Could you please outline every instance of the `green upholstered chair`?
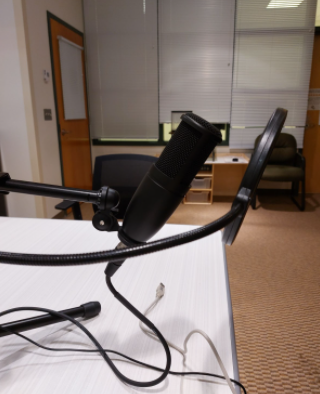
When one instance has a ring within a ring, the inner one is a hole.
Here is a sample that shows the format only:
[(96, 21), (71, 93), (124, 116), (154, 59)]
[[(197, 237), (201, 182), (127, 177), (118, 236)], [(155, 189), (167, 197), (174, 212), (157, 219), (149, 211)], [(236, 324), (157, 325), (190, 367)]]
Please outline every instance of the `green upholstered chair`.
[[(293, 201), (302, 212), (305, 208), (305, 159), (297, 150), (297, 143), (295, 137), (286, 133), (281, 133), (278, 138), (265, 170), (261, 179), (267, 181), (292, 182), (291, 193), (291, 197)], [(300, 181), (302, 185), (301, 205), (294, 197), (298, 195)], [(256, 209), (256, 196), (254, 195), (251, 202), (252, 208)], [(261, 137), (261, 135), (256, 138), (255, 145), (256, 147)]]

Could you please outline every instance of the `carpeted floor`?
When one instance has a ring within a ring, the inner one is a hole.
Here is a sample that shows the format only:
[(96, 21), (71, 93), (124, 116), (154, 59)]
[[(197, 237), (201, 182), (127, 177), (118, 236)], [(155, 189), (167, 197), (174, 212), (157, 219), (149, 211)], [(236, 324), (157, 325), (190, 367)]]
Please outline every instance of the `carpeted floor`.
[[(320, 393), (320, 212), (320, 195), (311, 195), (307, 197), (306, 212), (300, 212), (287, 196), (258, 196), (257, 208), (256, 212), (250, 208), (238, 237), (232, 246), (227, 247), (227, 257), (231, 290), (240, 378), (249, 393), (283, 393), (287, 394), (298, 393)], [(231, 203), (218, 201), (211, 206), (181, 205), (170, 219), (169, 223), (205, 224), (219, 217), (229, 210)], [(92, 207), (83, 203), (82, 208), (85, 219), (91, 219)]]

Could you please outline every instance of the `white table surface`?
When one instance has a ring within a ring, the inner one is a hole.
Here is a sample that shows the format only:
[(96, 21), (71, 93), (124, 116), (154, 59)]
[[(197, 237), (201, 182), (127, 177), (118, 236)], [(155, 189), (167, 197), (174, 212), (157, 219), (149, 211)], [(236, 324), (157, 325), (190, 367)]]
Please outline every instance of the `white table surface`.
[[(140, 310), (144, 310), (154, 299), (156, 288), (161, 281), (166, 287), (166, 294), (149, 317), (166, 338), (182, 347), (183, 341), (190, 331), (197, 328), (205, 331), (214, 342), (231, 378), (238, 378), (234, 339), (233, 326), (224, 250), (221, 240), (221, 233), (219, 232), (204, 239), (165, 251), (127, 260), (113, 278), (114, 287)], [(114, 349), (145, 362), (160, 366), (165, 366), (164, 350), (161, 345), (145, 336), (139, 329), (138, 321), (114, 298), (105, 285), (104, 264), (73, 267), (25, 267), (0, 264), (0, 277), (1, 310), (22, 306), (36, 306), (59, 310), (75, 307), (90, 301), (100, 301), (103, 310), (99, 316), (84, 323), (105, 348)], [(181, 377), (170, 376), (158, 386), (144, 389), (126, 386), (118, 380), (101, 356), (75, 353), (54, 353), (39, 349), (15, 336), (0, 338), (0, 392), (9, 394), (82, 393), (180, 393)], [(93, 228), (91, 222), (81, 221), (0, 218), (0, 251), (35, 253), (77, 253), (113, 249), (118, 242), (116, 234), (99, 232)], [(89, 340), (77, 329), (69, 323), (64, 322), (52, 326), (26, 332), (26, 335), (49, 346), (64, 347), (91, 347)], [(190, 370), (222, 374), (209, 346), (201, 336), (195, 334), (190, 341), (187, 363)], [(230, 393), (228, 386), (222, 381), (207, 383), (196, 379), (184, 378), (182, 388), (182, 393)], [(152, 380), (158, 373), (123, 362), (116, 362), (119, 369), (131, 378), (137, 380)], [(155, 238), (160, 238), (189, 230), (195, 226), (166, 225)], [(32, 312), (20, 312), (0, 318), (2, 323), (36, 315)], [(172, 349), (172, 370), (182, 371), (182, 356)]]

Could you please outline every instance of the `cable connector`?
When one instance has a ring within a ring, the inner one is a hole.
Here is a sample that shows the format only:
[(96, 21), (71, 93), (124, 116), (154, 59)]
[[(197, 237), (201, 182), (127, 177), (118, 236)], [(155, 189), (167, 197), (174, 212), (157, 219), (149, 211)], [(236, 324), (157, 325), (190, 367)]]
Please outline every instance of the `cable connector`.
[(156, 291), (156, 298), (160, 298), (164, 296), (165, 292), (165, 285), (161, 283), (160, 283), (157, 288)]

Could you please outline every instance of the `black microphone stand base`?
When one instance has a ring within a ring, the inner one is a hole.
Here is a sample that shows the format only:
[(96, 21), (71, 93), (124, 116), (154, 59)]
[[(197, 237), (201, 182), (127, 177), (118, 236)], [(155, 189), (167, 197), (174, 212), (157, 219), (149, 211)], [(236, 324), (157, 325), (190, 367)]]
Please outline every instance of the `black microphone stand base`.
[[(53, 315), (48, 314), (33, 317), (26, 319), (19, 320), (7, 323), (0, 325), (0, 337), (12, 335), (16, 332), (20, 332), (38, 328), (61, 322), (66, 320)], [(99, 314), (101, 310), (101, 304), (98, 302), (89, 302), (78, 307), (64, 310), (58, 312), (65, 314), (70, 317), (75, 318), (81, 317), (87, 319), (93, 318)]]

